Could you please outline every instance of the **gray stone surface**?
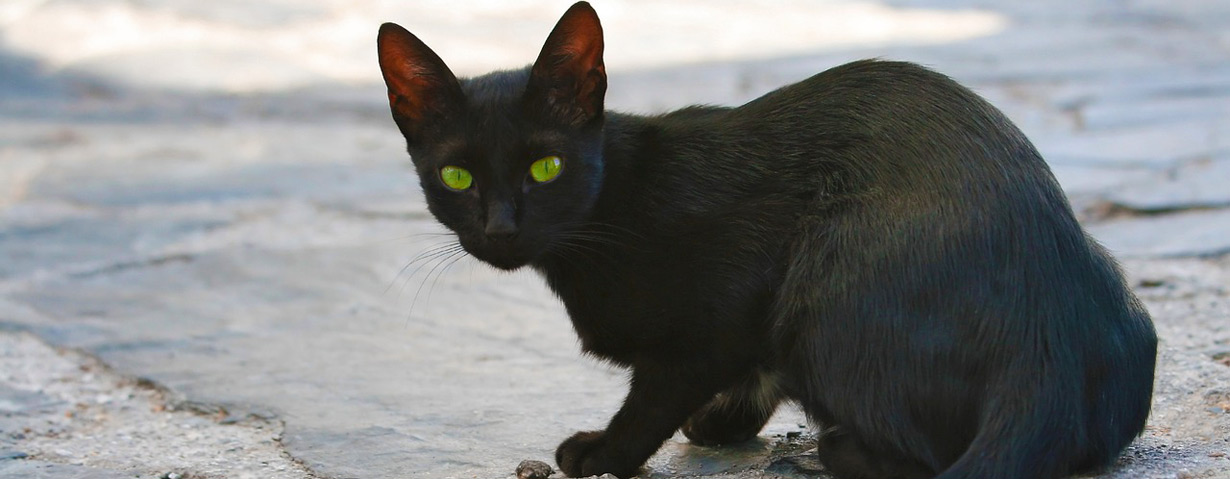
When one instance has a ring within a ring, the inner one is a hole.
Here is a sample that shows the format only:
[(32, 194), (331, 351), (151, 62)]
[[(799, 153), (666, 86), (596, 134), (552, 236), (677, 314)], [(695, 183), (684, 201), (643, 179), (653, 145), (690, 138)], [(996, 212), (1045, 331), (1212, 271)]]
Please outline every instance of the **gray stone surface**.
[(1230, 207), (1230, 153), (1213, 158), (1208, 157), (1183, 164), (1165, 173), (1163, 177), (1147, 182), (1141, 182), (1111, 191), (1107, 194), (1107, 199), (1115, 204), (1138, 211), (1151, 212), (1162, 212), (1172, 210), (1200, 208), (1219, 208)]
[(1215, 256), (1230, 253), (1230, 209), (1214, 209), (1212, 210), (1191, 211), (1141, 218), (1128, 218), (1091, 225), (1087, 230), (1098, 239), (1111, 251), (1119, 256), (1150, 257)]
[(91, 467), (33, 460), (10, 460), (6, 461), (0, 460), (0, 477), (34, 479), (131, 479), (131, 475), (118, 471), (95, 467)]
[[(283, 479), (313, 477), (312, 473), (284, 454), (279, 442), (283, 430), (280, 421), (263, 417), (237, 416), (215, 406), (197, 407), (153, 383), (135, 380), (118, 374), (98, 360), (75, 351), (56, 350), (31, 335), (9, 331), (0, 333), (0, 403), (7, 404), (0, 416), (0, 477), (57, 479), (128, 478), (149, 479), (223, 477), (242, 479), (270, 478)], [(22, 397), (27, 398), (15, 411), (8, 403)]]
[[(0, 477), (346, 477), (505, 478), (524, 459), (550, 461), (555, 445), (574, 430), (599, 428), (618, 405), (625, 388), (625, 374), (580, 356), (563, 309), (533, 274), (500, 274), (447, 249), (450, 241), (426, 212), (375, 74), (370, 35), (382, 17), (426, 25), (447, 61), (458, 44), (493, 64), (465, 64), (469, 70), (516, 66), (530, 60), (559, 8), (476, 5), (484, 14), (467, 18), (456, 5), (423, 6), (407, 21), (379, 2), (356, 1), (349, 11), (328, 2), (124, 2), (116, 0), (17, 1), (0, 5), (0, 361)], [(617, 2), (596, 5), (608, 22), (612, 108), (656, 112), (692, 103), (736, 104), (847, 60), (875, 56), (927, 63), (977, 90), (1010, 115), (1036, 141), (1097, 238), (1122, 256), (1163, 337), (1154, 414), (1146, 434), (1105, 478), (1230, 477), (1230, 369), (1220, 355), (1230, 346), (1230, 209), (1226, 209), (1230, 139), (1230, 5), (1213, 0), (1116, 2), (923, 0), (853, 5), (835, 1), (781, 4), (820, 18), (836, 14), (846, 40), (807, 37), (808, 28), (782, 24), (788, 13), (716, 11), (701, 1), (652, 11), (685, 30), (654, 29), (627, 12), (652, 6)], [(699, 449), (675, 437), (649, 463), (649, 477), (815, 477), (819, 472), (800, 413), (786, 408), (754, 442), (734, 448)], [(746, 37), (764, 50), (675, 62), (668, 45), (764, 32), (808, 42), (807, 49)], [(30, 41), (35, 27), (60, 31), (60, 43)], [(944, 41), (917, 24), (930, 22), (961, 34)], [(96, 18), (104, 12), (114, 21), (74, 30), (72, 19)], [(483, 40), (450, 45), (444, 38), (468, 36), (467, 24)], [(182, 32), (204, 33), (200, 44), (185, 43)], [(873, 34), (876, 28), (910, 30), (898, 36)]]

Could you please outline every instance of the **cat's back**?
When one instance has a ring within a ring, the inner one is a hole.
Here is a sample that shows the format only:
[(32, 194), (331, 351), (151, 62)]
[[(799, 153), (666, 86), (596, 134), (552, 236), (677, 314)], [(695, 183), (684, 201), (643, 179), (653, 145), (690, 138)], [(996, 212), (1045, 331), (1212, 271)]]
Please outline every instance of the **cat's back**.
[(838, 66), (767, 94), (728, 113), (733, 136), (746, 132), (779, 151), (779, 156), (798, 158), (804, 163), (791, 166), (807, 168), (807, 163), (828, 165), (865, 182), (868, 188), (886, 188), (900, 192), (917, 190), (921, 185), (932, 191), (945, 187), (989, 186), (1009, 182), (1039, 183), (1044, 190), (1056, 186), (1048, 169), (1029, 141), (1001, 112), (973, 92), (944, 75), (913, 63), (875, 60), (862, 60)]
[[(967, 88), (948, 77), (918, 64), (907, 62), (869, 59), (856, 61), (834, 67), (792, 84), (776, 89), (733, 110), (731, 119), (749, 121), (806, 120), (810, 122), (830, 118), (843, 121), (847, 128), (836, 128), (840, 131), (869, 133), (873, 130), (907, 124), (919, 127), (924, 119), (936, 120), (946, 116), (958, 114), (963, 117), (1003, 117), (998, 111)], [(825, 125), (838, 126), (832, 121), (824, 121)]]
[(781, 216), (812, 216), (820, 210), (856, 205), (868, 208), (869, 217), (890, 218), (944, 210), (955, 216), (995, 216), (996, 210), (1031, 205), (1039, 215), (1068, 209), (1060, 188), (1043, 160), (1022, 133), (997, 109), (952, 79), (913, 63), (865, 60), (838, 66), (766, 94), (737, 108), (694, 106), (648, 119), (653, 136), (638, 153), (638, 184), (654, 194), (645, 206), (669, 222), (696, 216), (729, 218), (742, 212), (761, 217), (767, 210)]
[[(1081, 228), (1051, 170), (1029, 140), (1004, 114), (976, 94), (946, 76), (914, 64), (869, 60), (839, 66), (775, 91), (730, 112), (732, 123), (773, 143), (781, 157), (798, 159), (791, 167), (838, 181), (813, 181), (823, 201), (810, 204), (795, 236), (796, 252), (836, 248), (843, 252), (823, 268), (845, 270), (843, 281), (862, 281), (869, 285), (888, 283), (882, 272), (913, 268), (913, 282), (894, 291), (926, 290), (933, 284), (949, 284), (955, 276), (978, 278), (970, 283), (1046, 284), (1052, 287), (1031, 290), (1029, 300), (1082, 311), (1090, 324), (1113, 324), (1146, 337), (1148, 317), (1125, 288), (1114, 261)], [(1066, 298), (1071, 295), (1098, 299), (1071, 305)], [(971, 296), (970, 305), (984, 298)]]

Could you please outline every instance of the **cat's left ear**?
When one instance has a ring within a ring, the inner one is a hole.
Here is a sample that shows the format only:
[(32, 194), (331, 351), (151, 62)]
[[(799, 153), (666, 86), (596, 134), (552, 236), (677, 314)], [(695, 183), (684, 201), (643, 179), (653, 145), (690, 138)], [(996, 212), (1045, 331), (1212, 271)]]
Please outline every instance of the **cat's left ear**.
[(606, 75), (602, 57), (604, 48), (602, 28), (596, 13), (587, 2), (582, 1), (575, 4), (564, 14), (548, 37), (542, 51), (533, 66), (526, 94), (527, 101), (535, 108), (543, 108), (542, 112), (570, 126), (582, 126), (602, 117), (606, 85)]

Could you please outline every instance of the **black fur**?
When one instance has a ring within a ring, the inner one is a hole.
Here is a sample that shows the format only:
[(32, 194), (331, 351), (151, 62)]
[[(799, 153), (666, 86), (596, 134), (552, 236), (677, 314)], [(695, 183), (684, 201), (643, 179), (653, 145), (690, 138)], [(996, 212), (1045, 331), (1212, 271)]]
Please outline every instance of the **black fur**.
[[(594, 11), (582, 1), (565, 13), (533, 67), (457, 81), (433, 52), (399, 26), (382, 26), (379, 49), (395, 119), (405, 135), (431, 210), (471, 254), (501, 269), (529, 266), (540, 272), (567, 308), (585, 351), (631, 369), (630, 393), (605, 431), (579, 433), (559, 446), (556, 461), (570, 477), (606, 473), (628, 478), (678, 429), (700, 445), (737, 442), (754, 436), (782, 400), (796, 401), (823, 430), (819, 451), (823, 464), (840, 478), (1056, 478), (1109, 465), (1144, 427), (1152, 392), (1156, 339), (1149, 316), (1126, 286), (1114, 261), (1083, 232), (1047, 166), (1027, 139), (995, 108), (946, 77), (909, 63), (865, 61), (842, 65), (736, 108), (694, 107), (651, 117), (604, 112), (601, 29)], [(564, 157), (563, 173), (554, 181), (538, 184), (526, 177), (530, 163), (548, 154)], [(443, 187), (438, 172), (445, 164), (466, 167), (476, 186), (461, 192)], [(492, 218), (515, 222), (515, 235), (487, 235)]]

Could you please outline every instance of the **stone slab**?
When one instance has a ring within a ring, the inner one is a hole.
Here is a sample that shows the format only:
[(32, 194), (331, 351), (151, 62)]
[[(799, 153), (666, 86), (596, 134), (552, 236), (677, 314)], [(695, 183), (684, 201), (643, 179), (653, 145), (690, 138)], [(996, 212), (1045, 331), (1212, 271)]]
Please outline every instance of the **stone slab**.
[(94, 358), (77, 352), (52, 348), (27, 333), (0, 330), (0, 403), (29, 395), (32, 390), (55, 401), (0, 414), (0, 477), (62, 479), (84, 478), (179, 479), (224, 477), (236, 479), (291, 479), (309, 477), (310, 473), (287, 457), (279, 444), (280, 424), (265, 417), (229, 415), (218, 409), (184, 407), (189, 404), (174, 400), (173, 393), (154, 384), (118, 374)]
[(1131, 218), (1105, 222), (1089, 226), (1086, 230), (1116, 255), (1127, 257), (1171, 257), (1194, 256), (1218, 256), (1230, 252), (1230, 209), (1194, 211), (1158, 216)]
[(34, 479), (133, 479), (133, 474), (122, 471), (111, 470), (100, 468), (30, 460), (0, 460), (0, 477)]
[(1137, 211), (1158, 212), (1198, 208), (1219, 208), (1230, 207), (1230, 157), (1222, 157), (1216, 160), (1212, 159), (1196, 160), (1180, 166), (1153, 181), (1141, 182), (1108, 192), (1105, 198), (1114, 203)]

